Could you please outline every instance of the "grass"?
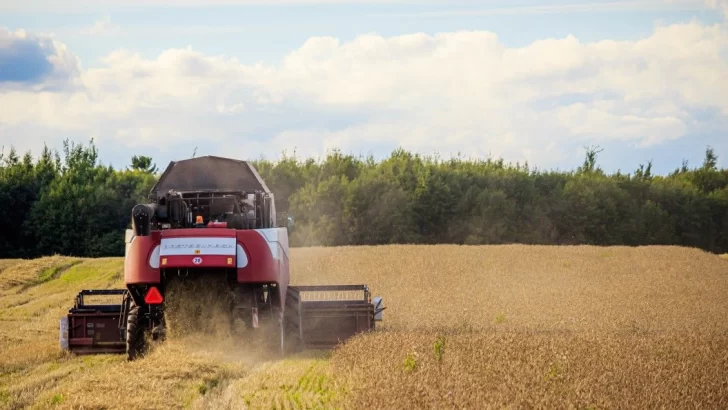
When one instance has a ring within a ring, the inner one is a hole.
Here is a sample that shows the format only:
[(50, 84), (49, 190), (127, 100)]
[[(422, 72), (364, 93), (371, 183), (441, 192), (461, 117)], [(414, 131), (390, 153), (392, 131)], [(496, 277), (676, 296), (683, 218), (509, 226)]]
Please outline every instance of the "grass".
[(30, 286), (39, 284), (51, 279), (61, 272), (74, 264), (80, 262), (77, 259), (59, 256), (30, 260), (9, 260), (0, 265), (0, 289), (6, 290), (14, 288), (16, 293)]
[(626, 407), (719, 408), (728, 406), (728, 356), (724, 355), (728, 344), (728, 265), (701, 251), (674, 247), (505, 246), (400, 246), (293, 249), (290, 254), (293, 284), (367, 283), (375, 295), (383, 296), (386, 308), (379, 332), (358, 337), (330, 352), (307, 352), (279, 361), (253, 354), (249, 346), (228, 340), (221, 341), (198, 335), (157, 345), (147, 357), (129, 364), (119, 355), (75, 356), (63, 354), (58, 350), (58, 322), (80, 289), (119, 287), (123, 283), (121, 258), (87, 259), (55, 257), (28, 261), (0, 261), (0, 408), (264, 408), (455, 408), (466, 407), (617, 408)]

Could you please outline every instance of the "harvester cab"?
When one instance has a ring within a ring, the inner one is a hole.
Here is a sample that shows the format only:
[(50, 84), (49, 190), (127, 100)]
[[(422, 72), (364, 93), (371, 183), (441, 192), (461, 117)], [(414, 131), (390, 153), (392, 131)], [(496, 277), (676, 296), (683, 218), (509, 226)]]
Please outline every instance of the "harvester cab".
[[(274, 327), (281, 354), (303, 348), (329, 348), (356, 334), (375, 329), (375, 322), (382, 319), (382, 299), (372, 297), (367, 285), (330, 285), (290, 286), (288, 233), (294, 226), (294, 219), (287, 215), (276, 215), (274, 196), (250, 162), (207, 156), (171, 162), (149, 193), (149, 202), (136, 205), (131, 212), (131, 228), (125, 232), (124, 289), (100, 290), (80, 290), (75, 304), (61, 320), (60, 338), (62, 348), (78, 353), (125, 353), (131, 360), (144, 352), (146, 336), (163, 339), (166, 328), (165, 309), (170, 283), (204, 277), (224, 284), (229, 296), (231, 317), (239, 317), (252, 332), (263, 326)], [(98, 299), (106, 297), (112, 300), (89, 302), (87, 298)]]

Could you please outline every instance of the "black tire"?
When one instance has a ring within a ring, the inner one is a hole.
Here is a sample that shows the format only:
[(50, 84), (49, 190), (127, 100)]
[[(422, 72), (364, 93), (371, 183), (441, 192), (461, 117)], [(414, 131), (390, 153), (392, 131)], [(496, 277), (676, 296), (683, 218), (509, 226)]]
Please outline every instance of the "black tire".
[(299, 333), (293, 324), (288, 322), (288, 319), (284, 316), (283, 320), (283, 324), (281, 326), (281, 332), (283, 333), (282, 340), (282, 345), (281, 352), (283, 356), (286, 356), (301, 352), (303, 349), (302, 344), (300, 340)]
[(143, 321), (139, 314), (140, 308), (132, 300), (127, 318), (126, 331), (126, 351), (128, 360), (134, 360), (143, 355), (145, 348), (145, 334)]

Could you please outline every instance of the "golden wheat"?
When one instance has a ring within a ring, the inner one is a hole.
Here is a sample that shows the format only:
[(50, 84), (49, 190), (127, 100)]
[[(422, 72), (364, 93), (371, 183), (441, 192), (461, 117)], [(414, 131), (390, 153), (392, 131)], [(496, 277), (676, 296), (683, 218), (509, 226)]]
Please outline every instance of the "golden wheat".
[(333, 372), (338, 378), (349, 381), (350, 393), (345, 408), (373, 408), (384, 409), (415, 408), (698, 408), (722, 409), (728, 407), (728, 336), (709, 336), (661, 334), (606, 335), (587, 332), (553, 332), (531, 333), (519, 331), (492, 332), (421, 333), (413, 332), (387, 332), (354, 339), (336, 351), (333, 357)]
[(15, 266), (22, 262), (22, 259), (0, 259), (0, 274), (7, 268), (13, 266)]
[[(121, 287), (122, 260), (118, 258), (88, 260), (61, 258), (7, 263), (0, 275), (0, 407), (63, 408), (297, 408), (370, 407), (383, 408), (544, 407), (549, 408), (726, 407), (728, 371), (728, 264), (714, 255), (679, 247), (501, 246), (396, 246), (291, 249), (292, 284), (367, 283), (375, 295), (383, 296), (386, 308), (379, 332), (358, 337), (334, 351), (331, 359), (308, 352), (279, 362), (260, 355), (251, 346), (218, 331), (216, 336), (198, 332), (179, 332), (138, 361), (128, 364), (121, 355), (75, 357), (58, 351), (58, 320), (71, 305), (76, 292), (84, 288)], [(189, 321), (189, 313), (178, 317)]]
[(404, 408), (631, 408), (654, 407), (681, 408), (726, 408), (728, 401), (728, 323), (723, 319), (728, 312), (728, 265), (699, 250), (670, 247), (626, 248), (519, 246), (463, 247), (453, 246), (392, 246), (333, 249), (311, 249), (297, 255), (293, 277), (301, 283), (369, 282), (372, 291), (385, 299), (385, 331), (355, 339), (334, 353), (335, 378), (348, 381), (347, 407)]
[(439, 246), (405, 246), (295, 249), (292, 264), (292, 282), (321, 284), (336, 283), (367, 283), (375, 295), (383, 296), (386, 307), (384, 328), (392, 330), (435, 330), (473, 328), (484, 330), (500, 329), (628, 332), (638, 329), (648, 331), (725, 332), (728, 326), (724, 318), (728, 310), (728, 266), (713, 255), (698, 250), (673, 247), (610, 248), (582, 246)]

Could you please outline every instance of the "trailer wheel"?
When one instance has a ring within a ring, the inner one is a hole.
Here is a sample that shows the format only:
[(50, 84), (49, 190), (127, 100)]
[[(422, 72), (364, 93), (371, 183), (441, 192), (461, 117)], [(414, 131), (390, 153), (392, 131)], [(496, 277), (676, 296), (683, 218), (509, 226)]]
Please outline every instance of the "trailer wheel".
[(134, 360), (140, 356), (143, 352), (145, 347), (144, 334), (144, 328), (139, 313), (140, 307), (135, 304), (132, 299), (127, 319), (126, 332), (126, 349), (128, 360)]

